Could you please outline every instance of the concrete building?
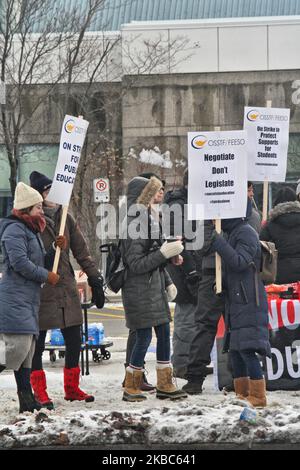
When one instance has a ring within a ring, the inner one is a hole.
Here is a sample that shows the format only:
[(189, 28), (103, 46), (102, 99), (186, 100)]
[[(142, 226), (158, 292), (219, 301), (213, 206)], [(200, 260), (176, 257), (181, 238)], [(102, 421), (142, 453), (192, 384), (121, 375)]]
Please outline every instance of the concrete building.
[[(92, 177), (105, 176), (111, 171), (115, 197), (123, 191), (122, 182), (143, 171), (153, 171), (164, 177), (170, 185), (179, 184), (186, 162), (187, 152), (186, 132), (212, 130), (216, 125), (225, 130), (243, 128), (243, 106), (263, 106), (271, 99), (273, 107), (287, 107), (291, 109), (291, 117), (288, 180), (294, 183), (300, 175), (300, 59), (298, 48), (300, 37), (300, 1), (209, 0), (130, 0), (126, 1), (108, 0), (103, 14), (94, 19), (85, 41), (98, 41), (96, 58), (112, 38), (120, 38), (106, 59), (97, 79), (90, 89), (89, 112), (94, 116), (91, 120), (89, 143), (101, 137), (103, 145), (110, 148), (93, 151), (80, 185), (86, 193), (91, 192)], [(55, 92), (24, 129), (21, 138), (21, 154), (18, 178), (26, 182), (31, 171), (36, 168), (51, 177), (55, 168), (61, 123), (60, 102), (65, 93), (64, 84), (60, 83)], [(9, 193), (9, 169), (4, 146), (0, 143), (0, 214), (6, 213)], [(28, 90), (27, 106), (31, 106), (41, 90), (49, 85), (50, 74), (41, 74), (39, 82)], [(78, 74), (74, 86), (79, 96), (90, 75), (85, 70)], [(82, 216), (85, 226), (91, 225), (88, 233), (95, 233), (95, 222), (90, 222), (91, 214)], [(60, 55), (53, 57), (52, 73), (61, 68)], [(149, 62), (154, 49), (161, 60)], [(38, 36), (40, 27), (37, 23), (35, 32)], [(76, 104), (70, 112), (76, 113)], [(83, 9), (86, 2), (79, 2)]]

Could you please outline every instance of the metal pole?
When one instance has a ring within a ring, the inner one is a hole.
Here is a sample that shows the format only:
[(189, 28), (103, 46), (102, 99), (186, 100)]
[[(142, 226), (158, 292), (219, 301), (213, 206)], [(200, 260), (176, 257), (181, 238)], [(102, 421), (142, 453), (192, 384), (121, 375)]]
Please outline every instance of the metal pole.
[[(104, 202), (101, 202), (100, 205), (100, 209), (101, 225), (101, 229), (100, 233), (101, 239), (101, 245), (104, 244), (106, 239), (104, 227), (104, 219), (105, 209)], [(106, 253), (102, 253), (101, 262), (101, 269), (103, 278), (105, 278), (106, 268)]]
[(87, 306), (84, 306), (84, 320), (85, 338), (85, 346), (86, 364), (86, 375), (89, 375), (89, 354), (88, 335), (88, 319), (87, 310)]
[[(82, 375), (85, 375), (84, 368), (84, 349), (81, 345), (81, 354), (80, 352), (81, 358), (81, 367)], [(81, 327), (81, 331), (82, 343), (83, 344), (85, 345), (83, 329), (83, 327)]]

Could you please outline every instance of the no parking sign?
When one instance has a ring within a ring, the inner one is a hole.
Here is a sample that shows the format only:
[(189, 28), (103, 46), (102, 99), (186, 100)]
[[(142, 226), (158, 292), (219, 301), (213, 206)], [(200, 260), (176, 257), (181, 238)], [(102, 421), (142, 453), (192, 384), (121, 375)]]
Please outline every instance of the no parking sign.
[(93, 179), (94, 198), (94, 202), (109, 202), (109, 180), (103, 178)]

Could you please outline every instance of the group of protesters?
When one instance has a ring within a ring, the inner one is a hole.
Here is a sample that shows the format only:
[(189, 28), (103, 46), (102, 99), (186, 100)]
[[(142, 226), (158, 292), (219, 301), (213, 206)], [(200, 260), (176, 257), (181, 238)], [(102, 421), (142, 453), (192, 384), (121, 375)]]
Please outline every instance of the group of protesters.
[[(123, 387), (123, 400), (132, 402), (146, 400), (148, 391), (156, 391), (157, 398), (175, 400), (202, 393), (203, 382), (209, 372), (210, 356), (221, 315), (225, 317), (226, 331), (224, 348), (228, 351), (234, 391), (239, 398), (254, 406), (266, 406), (266, 384), (258, 356), (271, 356), (268, 332), (268, 305), (264, 286), (258, 275), (260, 269), (261, 251), (259, 239), (274, 241), (279, 253), (277, 283), (285, 283), (300, 280), (300, 231), (294, 230), (300, 223), (299, 184), (296, 193), (290, 188), (280, 190), (267, 222), (261, 228), (261, 218), (253, 197), (253, 184), (248, 181), (248, 200), (247, 213), (244, 218), (222, 220), (222, 234), (217, 233), (213, 221), (205, 221), (202, 248), (187, 249), (190, 234), (185, 233), (187, 219), (188, 175), (186, 170), (181, 188), (165, 193), (165, 181), (151, 173), (134, 177), (127, 185), (127, 216), (120, 235), (122, 260), (126, 271), (122, 288), (122, 296), (127, 326), (129, 330)], [(14, 371), (21, 412), (38, 410), (45, 407), (52, 411), (54, 404), (47, 391), (47, 382), (42, 360), (47, 330), (55, 328), (61, 329), (66, 345), (64, 376), (65, 401), (94, 401), (94, 397), (79, 388), (82, 312), (70, 257), (71, 253), (87, 276), (95, 304), (100, 309), (104, 304), (103, 279), (91, 256), (86, 242), (74, 218), (68, 213), (64, 235), (58, 235), (62, 213), (61, 207), (46, 200), (53, 181), (35, 170), (30, 176), (30, 186), (20, 182), (16, 188), (12, 214), (0, 221), (0, 236), (4, 265), (0, 287), (0, 342), (5, 348), (5, 363), (0, 366), (0, 373), (7, 368)], [(153, 327), (157, 338), (156, 363), (157, 382), (155, 387), (147, 381), (145, 370), (146, 353), (151, 342)], [(164, 234), (160, 208), (162, 202), (171, 209), (176, 204), (182, 208), (180, 223), (171, 217), (169, 237)], [(223, 267), (223, 294), (217, 294), (215, 287), (215, 253), (221, 256)], [(169, 305), (170, 301), (175, 301), (173, 355), (171, 359), (170, 330), (171, 315)], [(62, 249), (57, 273), (52, 270), (56, 247)], [(186, 378), (187, 382), (181, 389), (176, 385), (175, 377)], [(140, 233), (138, 237), (131, 237), (133, 227)]]
[[(278, 193), (268, 220), (262, 223), (261, 216), (254, 199), (253, 183), (249, 181), (247, 212), (244, 218), (222, 220), (222, 235), (216, 232), (213, 221), (204, 221), (204, 240), (202, 248), (190, 251), (185, 248), (186, 211), (182, 211), (182, 221), (180, 233), (176, 232), (174, 220), (170, 219), (171, 242), (165, 241), (154, 206), (164, 190), (164, 182), (154, 174), (133, 177), (128, 186), (127, 195), (131, 205), (135, 202), (148, 217), (144, 227), (145, 234), (137, 240), (128, 238), (122, 242), (123, 261), (128, 270), (122, 293), (127, 325), (136, 337), (127, 350), (126, 373), (123, 398), (128, 401), (140, 401), (146, 399), (144, 392), (155, 388), (147, 383), (145, 375), (145, 355), (151, 340), (153, 326), (157, 337), (157, 376), (156, 393), (158, 398), (176, 399), (201, 394), (203, 383), (209, 371), (212, 350), (220, 317), (224, 315), (226, 330), (224, 342), (224, 352), (229, 352), (228, 359), (232, 377), (232, 386), (238, 398), (255, 407), (263, 407), (267, 405), (266, 384), (259, 357), (271, 356), (268, 327), (268, 305), (265, 287), (259, 276), (261, 265), (261, 250), (260, 239), (274, 242), (279, 253), (277, 283), (295, 282), (300, 279), (300, 246), (293, 230), (300, 222), (300, 183), (296, 192), (290, 188), (282, 188)], [(188, 173), (186, 170), (182, 187), (168, 192), (163, 202), (171, 208), (176, 204), (183, 208), (188, 202)], [(217, 252), (221, 256), (223, 265), (223, 291), (221, 295), (215, 292), (216, 270), (215, 261)], [(167, 303), (171, 300), (175, 301), (173, 344), (173, 357), (170, 357), (170, 335), (169, 330), (170, 314)], [(184, 378), (187, 382), (180, 391), (175, 384), (174, 377)], [(157, 227), (150, 234), (148, 228), (154, 221)], [(134, 216), (130, 216), (127, 223), (134, 223)]]

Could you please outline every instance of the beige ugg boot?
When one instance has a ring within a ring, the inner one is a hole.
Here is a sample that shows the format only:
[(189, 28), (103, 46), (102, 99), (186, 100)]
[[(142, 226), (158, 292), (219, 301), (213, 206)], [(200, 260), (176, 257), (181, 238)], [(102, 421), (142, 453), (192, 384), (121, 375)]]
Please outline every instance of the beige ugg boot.
[(266, 389), (265, 378), (258, 380), (250, 380), (249, 396), (247, 397), (247, 401), (254, 407), (266, 407), (267, 405), (266, 393)]
[(160, 399), (164, 399), (169, 398), (172, 400), (174, 400), (188, 397), (187, 394), (182, 390), (178, 389), (174, 383), (173, 374), (173, 370), (171, 366), (161, 368), (157, 366), (157, 388), (156, 397)]
[(242, 400), (247, 398), (249, 394), (250, 382), (250, 381), (249, 377), (239, 377), (241, 378), (234, 379), (234, 388), (237, 398)]
[(128, 367), (126, 369), (125, 383), (124, 385), (123, 400), (126, 401), (132, 402), (145, 400), (147, 397), (141, 393), (141, 386), (143, 378), (143, 370), (134, 370)]

